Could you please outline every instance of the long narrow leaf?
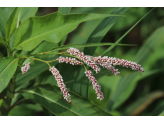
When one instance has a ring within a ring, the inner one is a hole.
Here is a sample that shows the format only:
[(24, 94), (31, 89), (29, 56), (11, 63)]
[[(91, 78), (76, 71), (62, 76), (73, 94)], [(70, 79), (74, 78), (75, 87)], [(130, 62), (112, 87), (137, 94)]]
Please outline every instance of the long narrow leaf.
[[(117, 44), (130, 32), (137, 24), (151, 12), (154, 8), (151, 10), (146, 14), (138, 21), (129, 29), (126, 33), (115, 42), (115, 44)], [(101, 54), (103, 56), (104, 55), (115, 47), (117, 45), (112, 45), (114, 46), (111, 46)]]
[[(147, 63), (149, 57), (153, 55), (154, 55), (152, 51), (152, 50), (154, 51), (163, 43), (164, 35), (163, 36), (164, 27), (162, 27), (158, 29), (146, 40), (146, 42), (141, 48), (138, 52), (136, 56), (133, 61), (134, 61), (142, 65), (144, 69), (144, 64)], [(128, 75), (125, 77), (121, 79), (120, 80), (115, 90), (115, 91), (111, 97), (108, 103), (107, 110), (115, 109), (116, 108), (122, 103), (119, 103), (125, 101), (125, 99), (121, 99), (123, 92), (129, 88), (131, 83), (133, 83), (133, 80), (136, 79), (137, 76), (141, 76), (141, 78), (142, 78), (141, 74), (137, 73)], [(135, 82), (134, 84), (136, 84)], [(117, 101), (118, 100), (120, 101)]]
[(112, 114), (107, 113), (87, 99), (81, 97), (71, 92), (68, 92), (71, 94), (71, 98), (72, 102), (70, 103), (66, 102), (63, 98), (59, 88), (55, 86), (45, 85), (41, 85), (43, 86), (39, 86), (32, 89), (26, 90), (22, 90), (20, 91), (25, 98), (27, 99), (31, 99), (40, 104), (50, 111), (51, 112), (56, 115), (63, 116), (63, 115), (66, 116), (109, 116)]
[[(87, 43), (97, 43), (101, 42), (102, 39), (109, 30), (119, 18), (120, 17), (107, 17), (109, 18), (105, 18), (98, 26), (97, 24), (95, 29), (91, 34), (87, 41)], [(72, 88), (74, 91), (81, 95), (85, 97), (88, 97), (89, 87), (90, 82), (88, 80), (85, 76), (84, 71), (85, 71), (83, 67), (81, 66), (76, 76), (76, 80), (74, 84), (73, 82)], [(130, 8), (114, 8), (114, 10), (110, 13), (113, 14), (123, 14)], [(86, 47), (84, 50), (84, 54), (87, 55), (93, 55), (97, 47)], [(82, 87), (83, 83), (85, 83), (84, 87), (83, 85)]]
[(162, 91), (156, 91), (154, 92), (153, 92), (149, 94), (143, 96), (136, 100), (135, 102), (128, 106), (128, 109), (127, 107), (125, 115), (130, 115), (135, 116), (133, 115), (138, 115), (146, 108), (155, 100), (159, 98), (164, 97), (164, 92)]
[(5, 25), (7, 21), (14, 9), (14, 7), (0, 7), (0, 31), (2, 32), (2, 36), (5, 40), (6, 36), (6, 32)]
[[(59, 11), (63, 14), (69, 14), (71, 10), (71, 7), (59, 7), (58, 10)], [(64, 44), (67, 38), (67, 36), (68, 35), (64, 36), (59, 44), (59, 46), (60, 46)]]
[(0, 44), (3, 44), (6, 48), (7, 46), (5, 40), (4, 41), (3, 37), (0, 36)]
[[(88, 47), (92, 48), (90, 47), (104, 46), (111, 45), (115, 45), (114, 43), (89, 43), (85, 44), (77, 44), (65, 45), (55, 48), (52, 50), (51, 51), (63, 50), (68, 49), (71, 47), (76, 48), (81, 48)], [(138, 45), (132, 44), (117, 44), (117, 45), (124, 46), (136, 46)], [(87, 53), (86, 55), (88, 55)]]
[[(101, 42), (101, 41), (106, 34), (110, 29), (116, 22), (120, 17), (107, 17), (109, 18), (105, 18), (99, 25), (98, 24), (96, 28), (89, 37), (87, 41), (87, 43), (97, 43)], [(117, 7), (119, 8), (114, 8), (112, 12), (109, 14), (119, 14), (123, 15), (129, 8), (127, 7), (128, 8), (124, 7)], [(86, 48), (84, 49), (84, 53), (89, 55), (93, 55), (97, 47), (92, 47), (94, 48)]]
[(17, 8), (16, 7), (7, 21), (6, 24), (6, 37), (7, 41), (8, 41), (11, 35), (18, 26), (19, 25), (20, 13), (20, 9), (22, 8), (18, 7)]

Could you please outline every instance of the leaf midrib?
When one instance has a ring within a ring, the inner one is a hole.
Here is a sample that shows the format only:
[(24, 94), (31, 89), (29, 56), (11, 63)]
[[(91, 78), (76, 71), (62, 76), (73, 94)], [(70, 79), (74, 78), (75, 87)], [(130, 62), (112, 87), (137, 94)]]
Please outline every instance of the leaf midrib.
[[(29, 39), (24, 41), (20, 44), (15, 47), (17, 47), (23, 44), (28, 41), (32, 40), (40, 36), (44, 35), (48, 33), (50, 33), (58, 29), (69, 26), (76, 23), (79, 24), (86, 21), (95, 20), (95, 19), (87, 19), (89, 20), (82, 21), (78, 21), (74, 23), (72, 23), (65, 25), (60, 26), (60, 27), (53, 30), (49, 31), (45, 33), (42, 33), (42, 34)], [(110, 17), (111, 15), (111, 17), (115, 15), (109, 14), (110, 15), (103, 18)], [(102, 18), (98, 18), (96, 19), (101, 19)], [(51, 42), (51, 41), (50, 40), (50, 42)], [(19, 43), (19, 42), (18, 41), (18, 43)], [(52, 41), (52, 43), (53, 43), (53, 42)]]
[(0, 73), (0, 77), (1, 75), (8, 67), (8, 65), (9, 67), (11, 63), (12, 63), (17, 59), (19, 58), (17, 58), (15, 59), (11, 62), (10, 62), (9, 66), (8, 64), (7, 67)]
[(56, 103), (56, 104), (61, 106), (66, 109), (69, 110), (74, 113), (80, 116), (81, 116), (81, 115), (66, 107), (60, 104), (49, 98), (40, 94), (33, 91), (23, 90), (20, 91), (28, 92), (34, 94), (35, 94), (44, 98), (52, 102)]

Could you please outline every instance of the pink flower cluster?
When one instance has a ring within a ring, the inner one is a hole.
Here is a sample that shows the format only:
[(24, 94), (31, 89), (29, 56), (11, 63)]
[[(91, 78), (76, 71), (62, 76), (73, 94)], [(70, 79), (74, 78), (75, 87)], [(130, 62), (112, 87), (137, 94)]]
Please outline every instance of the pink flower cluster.
[(112, 71), (113, 74), (114, 72), (115, 76), (120, 74), (120, 73), (117, 68), (116, 70), (112, 65), (107, 62), (106, 57), (101, 58), (101, 56), (96, 57), (90, 56), (87, 57), (92, 60), (97, 64), (102, 66), (103, 67), (104, 67), (109, 70)]
[(63, 62), (72, 64), (73, 65), (82, 65), (82, 62), (79, 61), (74, 58), (69, 58), (67, 57), (65, 58), (61, 56), (57, 59), (55, 59), (59, 61), (59, 63), (63, 63)]
[[(92, 68), (96, 71), (96, 73), (100, 72), (100, 69), (98, 65), (99, 65), (111, 71), (115, 74), (115, 76), (120, 74), (120, 73), (117, 68), (116, 70), (114, 67), (115, 66), (118, 65), (124, 66), (133, 70), (137, 70), (140, 72), (144, 72), (144, 69), (140, 66), (142, 65), (137, 64), (137, 63), (122, 59), (110, 57), (106, 56), (102, 57), (101, 56), (95, 57), (87, 55), (84, 55), (84, 53), (79, 51), (79, 50), (75, 48), (71, 48), (66, 51), (69, 53), (71, 54), (69, 55), (74, 55), (81, 61), (76, 60), (76, 58), (69, 58), (67, 57), (65, 58), (61, 56), (55, 60), (59, 61), (59, 63), (63, 63), (63, 62), (72, 64), (73, 65), (83, 65), (83, 62)], [(71, 96), (68, 92), (66, 86), (63, 81), (62, 77), (57, 69), (53, 66), (54, 67), (50, 67), (50, 69), (49, 69), (54, 76), (60, 89), (63, 94), (64, 100), (65, 98), (67, 102), (71, 102), (70, 96)], [(100, 86), (90, 70), (86, 70), (85, 73), (89, 80), (92, 82), (93, 88), (96, 91), (97, 95), (97, 99), (100, 99), (100, 101), (104, 99), (103, 94), (101, 91), (101, 86)], [(21, 67), (22, 74), (26, 73), (30, 67), (30, 62), (24, 65), (26, 66)], [(113, 66), (111, 65), (115, 65)]]
[(95, 78), (90, 70), (86, 70), (85, 73), (89, 80), (92, 82), (93, 88), (96, 92), (97, 94), (97, 99), (100, 99), (100, 101), (104, 99), (103, 94), (101, 91), (101, 86), (100, 86)]
[(100, 65), (106, 63), (104, 64), (111, 65), (115, 65), (113, 66), (117, 65), (121, 65), (124, 66), (128, 68), (129, 67), (133, 70), (138, 70), (140, 72), (144, 72), (144, 69), (140, 66), (142, 65), (137, 64), (137, 63), (122, 59), (110, 57), (108, 59), (108, 56), (105, 56), (101, 58), (101, 56), (97, 57), (92, 57), (92, 59), (95, 63), (100, 64)]
[(50, 69), (49, 69), (54, 76), (56, 80), (59, 87), (60, 87), (61, 91), (63, 94), (64, 100), (65, 98), (67, 102), (71, 102), (70, 96), (71, 96), (68, 92), (66, 86), (63, 81), (62, 77), (57, 69), (53, 66), (54, 67), (50, 67)]
[(29, 68), (30, 70), (30, 63), (29, 61), (26, 65), (25, 63), (25, 66), (21, 67), (22, 74), (26, 73), (28, 70)]
[(74, 48), (71, 48), (66, 51), (68, 52), (72, 55), (75, 55), (76, 56), (86, 64), (91, 67), (96, 71), (96, 73), (100, 72), (100, 68), (95, 64), (96, 63), (91, 60), (87, 58), (89, 57), (85, 55), (84, 55), (82, 51), (81, 53), (78, 49)]

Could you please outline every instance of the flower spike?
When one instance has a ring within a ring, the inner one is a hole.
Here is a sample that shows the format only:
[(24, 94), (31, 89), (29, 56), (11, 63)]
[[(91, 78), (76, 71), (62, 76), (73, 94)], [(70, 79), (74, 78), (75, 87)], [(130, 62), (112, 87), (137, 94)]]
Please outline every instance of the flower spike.
[(79, 50), (75, 48), (71, 48), (66, 51), (68, 52), (72, 55), (75, 55), (76, 56), (86, 64), (91, 67), (96, 71), (96, 73), (100, 72), (100, 70), (99, 66), (96, 65), (95, 62), (87, 58), (90, 58), (86, 55), (84, 55), (84, 53), (79, 51)]
[(70, 96), (71, 96), (68, 92), (66, 86), (63, 81), (62, 77), (57, 69), (53, 66), (54, 67), (50, 67), (50, 69), (49, 69), (54, 76), (56, 80), (59, 87), (60, 87), (61, 91), (63, 94), (64, 100), (65, 98), (68, 103), (72, 102), (71, 101)]
[(90, 70), (86, 70), (85, 73), (89, 80), (92, 82), (93, 88), (96, 92), (97, 94), (97, 99), (100, 99), (100, 101), (104, 99), (103, 94), (101, 91), (101, 86), (100, 86), (95, 78)]

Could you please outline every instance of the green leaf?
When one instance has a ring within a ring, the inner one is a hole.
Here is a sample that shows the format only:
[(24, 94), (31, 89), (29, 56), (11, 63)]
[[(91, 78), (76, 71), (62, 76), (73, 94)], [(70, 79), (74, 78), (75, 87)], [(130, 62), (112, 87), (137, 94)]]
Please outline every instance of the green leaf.
[(164, 70), (164, 69), (157, 69), (153, 70), (147, 70), (143, 73), (142, 74), (142, 75), (136, 73), (131, 81), (131, 83), (130, 81), (129, 78), (129, 76), (133, 76), (131, 74), (124, 77), (122, 77), (120, 81), (123, 82), (123, 80), (127, 81), (130, 82), (126, 88), (121, 94), (117, 100), (117, 102), (115, 102), (112, 108), (115, 109), (119, 106), (131, 95), (135, 88), (137, 84), (137, 82), (138, 82), (144, 78), (145, 78), (152, 75), (156, 73), (158, 73)]
[(7, 46), (5, 40), (4, 41), (3, 37), (0, 36), (0, 44), (3, 44), (6, 48)]
[[(69, 14), (71, 10), (71, 7), (58, 7), (58, 11), (59, 11), (63, 14)], [(65, 35), (62, 39), (59, 46), (64, 45), (65, 42), (67, 38), (67, 35)]]
[[(106, 34), (115, 23), (120, 17), (107, 17), (109, 18), (105, 18), (99, 25), (98, 24), (96, 28), (89, 37), (87, 41), (87, 43), (97, 43), (101, 42), (101, 41)], [(121, 15), (125, 13), (129, 8), (127, 7), (116, 7), (118, 8), (114, 8), (112, 12), (109, 14), (121, 14)], [(84, 54), (93, 55), (97, 47), (92, 47), (94, 48), (85, 48), (84, 50)]]
[(34, 78), (38, 75), (46, 70), (50, 69), (49, 68), (47, 64), (43, 63), (36, 62), (36, 64), (34, 65), (30, 65), (30, 68), (28, 72), (27, 73), (22, 75), (22, 73), (21, 72), (17, 74), (16, 81), (16, 86), (18, 86), (24, 83), (29, 81), (30, 80)]
[(71, 7), (58, 7), (58, 12), (59, 10), (62, 14), (66, 14), (70, 13), (71, 9)]
[[(16, 85), (17, 87), (22, 84), (29, 81), (34, 78), (41, 73), (49, 69), (49, 66), (45, 63), (38, 61), (34, 61), (34, 65), (33, 62), (31, 63), (30, 68), (27, 73), (22, 75), (22, 74), (21, 72), (17, 74), (16, 79)], [(49, 60), (53, 60), (57, 58), (57, 55), (52, 55), (52, 57), (46, 57), (46, 60), (51, 61)], [(56, 65), (57, 62), (54, 63), (53, 61), (52, 63), (49, 64), (52, 65)]]
[[(49, 50), (53, 49), (53, 48), (58, 46), (58, 44), (51, 43), (51, 42), (44, 41), (38, 45), (39, 46), (35, 48), (30, 54), (34, 54), (48, 51)], [(29, 62), (30, 61), (32, 61), (32, 59), (27, 59), (23, 62), (23, 65)], [(33, 56), (31, 56), (31, 58), (35, 57)]]
[[(115, 90), (115, 91), (111, 97), (108, 103), (107, 110), (109, 110), (117, 108), (120, 104), (124, 102), (134, 89), (136, 85), (136, 83), (135, 81), (139, 80), (143, 77), (145, 76), (145, 77), (154, 73), (162, 71), (160, 70), (152, 70), (152, 73), (151, 71), (147, 73), (147, 72), (146, 72), (142, 74), (138, 73), (138, 72), (134, 74), (130, 74), (125, 77), (124, 77), (121, 79), (120, 80)], [(155, 54), (157, 50), (160, 46), (164, 46), (163, 45), (164, 34), (163, 36), (164, 27), (162, 27), (158, 29), (146, 40), (145, 44), (140, 48), (140, 49), (136, 55), (133, 61), (139, 63), (137, 64), (141, 64), (144, 69), (144, 67), (149, 62), (148, 60), (149, 57), (155, 55)], [(126, 95), (126, 96), (122, 94), (125, 94), (124, 92), (126, 92)], [(125, 91), (129, 91), (127, 90), (130, 89), (129, 92), (127, 92)], [(148, 69), (146, 70), (148, 71)], [(159, 56), (160, 58), (160, 55)]]
[(136, 100), (135, 102), (128, 106), (128, 109), (127, 107), (125, 115), (130, 115), (135, 116), (133, 115), (138, 115), (146, 108), (155, 100), (159, 98), (164, 97), (164, 92), (162, 91), (156, 91), (154, 92), (150, 92), (152, 93), (143, 96)]
[(9, 116), (33, 116), (34, 115), (35, 116), (34, 112), (35, 114), (35, 112), (39, 112), (43, 110), (41, 106), (38, 104), (20, 104), (22, 105), (17, 105), (13, 108), (11, 109), (8, 115)]
[(154, 111), (153, 111), (151, 116), (159, 116), (164, 110), (164, 100), (162, 100), (157, 106)]
[[(109, 18), (105, 18), (100, 24), (96, 25), (96, 27), (89, 37), (87, 41), (87, 43), (93, 43), (93, 44), (101, 42), (102, 39), (109, 30), (113, 25), (119, 18), (120, 17), (107, 17)], [(90, 83), (86, 77), (85, 76), (84, 70), (82, 65), (79, 69), (77, 74), (75, 83), (72, 84), (73, 91), (74, 91), (79, 94), (85, 97), (88, 97), (89, 89), (88, 90), (89, 86), (89, 82)], [(130, 8), (114, 8), (114, 10), (110, 13), (113, 14), (123, 14)], [(92, 48), (88, 47), (90, 48), (84, 48), (84, 54), (87, 55), (93, 55), (97, 47), (90, 47)], [(83, 87), (83, 83), (85, 82), (85, 84)]]
[(2, 53), (0, 51), (0, 59), (4, 57)]
[(46, 115), (44, 116), (54, 116), (52, 113), (43, 106), (42, 106), (44, 114)]
[(13, 76), (16, 70), (18, 63), (19, 58), (9, 57), (5, 58), (0, 60), (0, 93), (6, 88), (10, 80)]
[(76, 94), (69, 91), (70, 95), (71, 93), (71, 98), (72, 102), (70, 103), (66, 102), (65, 99), (63, 99), (62, 93), (58, 87), (54, 86), (46, 85), (41, 85), (43, 86), (34, 87), (33, 89), (25, 90), (21, 90), (20, 93), (27, 99), (32, 99), (36, 102), (40, 104), (53, 113), (53, 114), (61, 116), (110, 116), (110, 114), (106, 112), (94, 104), (93, 103), (93, 102), (88, 100), (88, 99), (83, 98)]
[[(64, 50), (71, 48), (69, 47), (77, 48), (90, 47), (91, 48), (92, 47), (101, 46), (114, 45), (116, 44), (114, 43), (88, 43), (86, 44), (75, 44), (65, 45), (55, 48), (52, 50), (50, 51)], [(116, 45), (125, 46), (137, 46), (134, 44), (135, 45), (130, 44), (118, 44)]]
[(10, 16), (14, 9), (14, 7), (1, 7), (0, 10), (0, 16), (1, 14), (0, 19), (0, 30), (2, 33), (2, 37), (5, 38), (6, 38), (6, 31), (5, 26), (6, 22)]
[(20, 19), (21, 23), (28, 19), (29, 18), (35, 16), (36, 12), (38, 11), (38, 7), (21, 7), (20, 14)]
[(18, 8), (19, 7), (15, 8), (8, 20), (7, 19), (6, 26), (6, 38), (8, 42), (9, 40), (11, 35), (14, 31), (19, 25), (20, 13), (20, 7)]
[[(151, 12), (154, 8), (152, 9), (147, 13), (138, 21), (129, 29), (126, 33), (115, 42), (115, 44), (117, 44), (130, 32), (137, 24)], [(104, 55), (115, 47), (115, 45), (114, 45), (110, 47), (101, 54), (102, 55)]]
[(18, 28), (15, 32), (15, 41), (14, 43), (15, 49), (22, 50), (30, 51), (33, 49), (44, 40), (49, 41), (53, 43), (59, 43), (64, 36), (75, 29), (81, 22), (88, 21), (90, 20), (103, 18), (111, 16), (121, 16), (119, 15), (101, 14), (72, 14), (64, 15), (59, 12), (57, 12), (41, 17), (32, 17), (23, 22)]
[(164, 111), (163, 111), (158, 115), (160, 116), (164, 116)]

